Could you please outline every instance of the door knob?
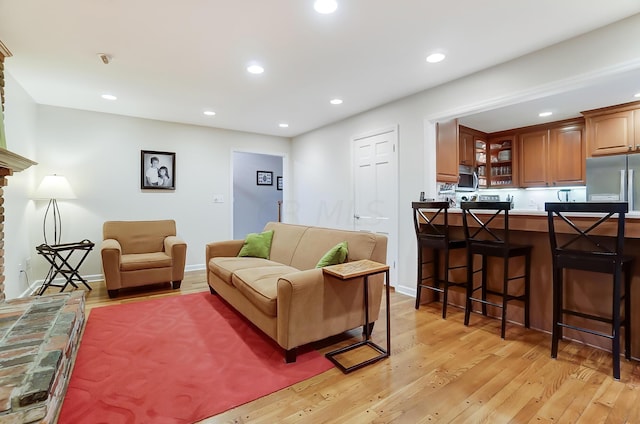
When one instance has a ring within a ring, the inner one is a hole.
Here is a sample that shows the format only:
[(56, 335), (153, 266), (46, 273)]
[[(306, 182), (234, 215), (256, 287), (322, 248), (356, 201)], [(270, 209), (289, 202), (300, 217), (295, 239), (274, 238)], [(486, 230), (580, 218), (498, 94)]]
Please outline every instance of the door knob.
[(354, 218), (356, 219), (360, 219), (360, 216), (356, 214), (354, 214)]

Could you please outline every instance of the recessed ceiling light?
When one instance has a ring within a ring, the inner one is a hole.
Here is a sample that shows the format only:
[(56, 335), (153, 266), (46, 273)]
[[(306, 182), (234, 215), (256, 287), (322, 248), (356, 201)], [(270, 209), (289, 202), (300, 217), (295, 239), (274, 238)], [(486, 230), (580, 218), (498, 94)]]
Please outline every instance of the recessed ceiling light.
[(633, 96), (636, 97), (640, 97), (640, 91), (639, 93), (637, 93)]
[(547, 112), (543, 112), (539, 113), (539, 117), (547, 117), (552, 115), (553, 113), (549, 111), (545, 111)]
[(109, 94), (105, 94), (101, 95), (102, 98), (108, 100), (117, 100), (117, 97), (113, 95)]
[(337, 2), (334, 0), (316, 0), (314, 3), (314, 8), (318, 13), (325, 14), (329, 14), (335, 12), (338, 6)]
[(213, 116), (217, 114), (213, 111), (207, 110), (203, 112), (205, 116), (206, 115), (209, 116)]
[(343, 100), (341, 99), (336, 98), (331, 100), (330, 99), (330, 103), (333, 105), (339, 105), (343, 103)]
[(446, 56), (442, 53), (431, 53), (426, 59), (427, 62), (432, 63), (436, 63), (440, 62), (444, 60)]
[(280, 123), (279, 126), (281, 128), (288, 128), (289, 126), (289, 124), (285, 123)]
[(255, 64), (247, 66), (247, 70), (248, 72), (254, 74), (261, 74), (264, 72), (264, 68), (262, 66)]

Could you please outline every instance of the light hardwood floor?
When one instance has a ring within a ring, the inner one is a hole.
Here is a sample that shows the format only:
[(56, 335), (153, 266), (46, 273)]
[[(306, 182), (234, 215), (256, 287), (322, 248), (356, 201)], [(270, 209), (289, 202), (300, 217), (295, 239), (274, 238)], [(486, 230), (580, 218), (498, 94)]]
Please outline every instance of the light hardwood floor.
[[(557, 360), (550, 359), (550, 335), (515, 325), (507, 325), (507, 340), (500, 340), (499, 320), (472, 315), (470, 327), (463, 326), (463, 311), (453, 307), (449, 309), (447, 320), (441, 319), (439, 302), (424, 305), (416, 312), (413, 298), (392, 292), (391, 302), (392, 356), (387, 359), (347, 375), (335, 369), (201, 422), (208, 423), (488, 423), (640, 423), (640, 367), (638, 362), (622, 360), (621, 381), (615, 381), (611, 376), (611, 357), (610, 353), (576, 343), (562, 342)], [(103, 282), (91, 283), (93, 290), (87, 293), (87, 313), (93, 308), (117, 303), (134, 302), (160, 297), (208, 291), (204, 271), (188, 273), (180, 290), (172, 291), (168, 285), (125, 292), (116, 300), (109, 299)], [(349, 343), (359, 332), (354, 331), (316, 344), (316, 348), (324, 353)], [(376, 323), (373, 339), (384, 346), (385, 328), (383, 319)]]

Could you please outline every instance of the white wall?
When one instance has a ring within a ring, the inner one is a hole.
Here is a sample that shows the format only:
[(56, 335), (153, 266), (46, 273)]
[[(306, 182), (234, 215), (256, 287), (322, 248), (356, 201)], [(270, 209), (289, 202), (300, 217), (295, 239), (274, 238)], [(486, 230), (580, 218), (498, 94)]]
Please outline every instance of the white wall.
[[(26, 268), (25, 259), (35, 255), (35, 245), (30, 243), (29, 236), (29, 221), (27, 217), (33, 213), (33, 204), (28, 195), (35, 179), (35, 165), (26, 170), (12, 175), (7, 178), (8, 186), (4, 188), (5, 200), (4, 244), (5, 256), (5, 293), (8, 299), (20, 296), (28, 287), (28, 279), (33, 280), (35, 275)], [(35, 103), (15, 80), (5, 72), (6, 99), (5, 122), (7, 141), (7, 149), (24, 157), (35, 160), (37, 107)]]
[[(20, 234), (7, 240), (7, 250), (13, 252), (14, 246), (20, 246), (19, 253), (10, 255), (11, 262), (21, 261), (23, 256), (30, 255), (32, 265), (31, 280), (42, 280), (48, 268), (44, 259), (35, 254), (35, 246), (43, 242), (41, 225), (47, 201), (27, 200), (44, 175), (56, 173), (66, 176), (77, 196), (75, 200), (59, 201), (63, 224), (62, 242), (78, 241), (86, 238), (97, 243), (80, 272), (87, 277), (102, 274), (99, 246), (102, 239), (102, 223), (107, 220), (176, 219), (179, 234), (188, 244), (187, 269), (204, 268), (204, 245), (210, 241), (230, 239), (231, 230), (231, 169), (233, 149), (289, 154), (290, 139), (253, 134), (40, 105), (31, 105), (30, 121), (23, 123), (31, 132), (33, 148), (25, 155), (40, 163), (34, 168), (32, 178), (21, 183), (12, 195), (23, 199), (10, 207), (19, 221)], [(140, 186), (140, 150), (156, 150), (176, 153), (175, 191), (141, 191)], [(22, 138), (10, 132), (25, 118), (13, 98), (7, 98), (8, 146)], [(23, 291), (23, 286), (7, 280), (7, 297), (15, 297)], [(213, 203), (213, 194), (222, 194), (226, 202)], [(8, 271), (8, 275), (16, 273), (15, 268)], [(9, 86), (15, 85), (15, 81), (9, 80)]]
[(435, 142), (433, 121), (460, 116), (565, 90), (589, 83), (597, 77), (640, 67), (640, 16), (640, 14), (618, 23), (453, 82), (417, 94), (294, 138), (292, 146), (293, 185), (291, 195), (298, 207), (290, 213), (293, 220), (304, 224), (349, 227), (351, 221), (347, 210), (352, 200), (350, 180), (350, 140), (356, 135), (392, 125), (399, 124), (399, 254), (397, 291), (415, 294), (416, 264), (416, 243), (412, 223), (410, 203), (419, 199), (419, 191), (425, 191), (428, 197), (435, 197)]

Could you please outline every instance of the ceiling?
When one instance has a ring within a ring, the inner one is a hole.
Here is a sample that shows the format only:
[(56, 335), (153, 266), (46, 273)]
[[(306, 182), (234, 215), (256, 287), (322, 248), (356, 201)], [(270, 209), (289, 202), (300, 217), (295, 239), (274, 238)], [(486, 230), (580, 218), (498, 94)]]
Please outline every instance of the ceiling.
[[(602, 7), (602, 0), (541, 0), (533, 1), (493, 0), (340, 0), (337, 12), (324, 16), (313, 11), (313, 0), (190, 0), (174, 1), (140, 0), (0, 0), (0, 39), (14, 55), (5, 61), (5, 68), (38, 104), (43, 104), (274, 135), (292, 137), (417, 92), (468, 75), (635, 14), (640, 12), (640, 0), (615, 0)], [(448, 54), (445, 62), (428, 64), (424, 58), (436, 50)], [(260, 76), (247, 73), (245, 69), (254, 60), (266, 69)], [(105, 92), (119, 97), (114, 102), (100, 98)], [(103, 64), (97, 53), (110, 55), (110, 64)], [(345, 101), (336, 107), (328, 102), (335, 97)], [(216, 111), (216, 116), (204, 116), (205, 109)], [(279, 123), (289, 123), (289, 128), (279, 128)]]

